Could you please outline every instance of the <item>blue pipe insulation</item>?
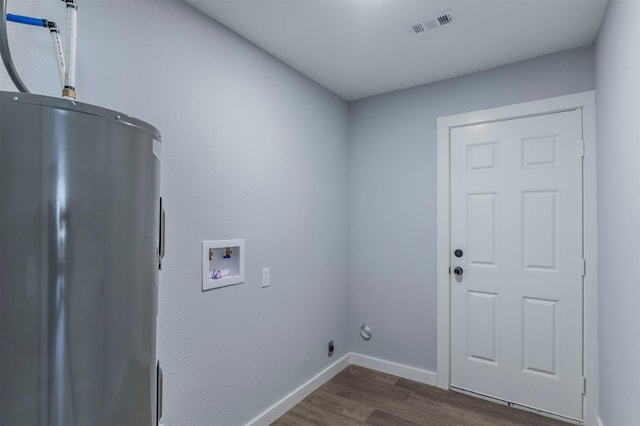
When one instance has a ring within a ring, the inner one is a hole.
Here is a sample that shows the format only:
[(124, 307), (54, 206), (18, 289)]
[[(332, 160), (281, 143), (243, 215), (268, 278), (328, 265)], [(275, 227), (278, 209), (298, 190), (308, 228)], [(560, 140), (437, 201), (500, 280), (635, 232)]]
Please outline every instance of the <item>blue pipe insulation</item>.
[(47, 19), (35, 18), (26, 16), (11, 14), (7, 14), (6, 17), (7, 21), (15, 22), (17, 23), (36, 26), (40, 27), (49, 28), (49, 22)]

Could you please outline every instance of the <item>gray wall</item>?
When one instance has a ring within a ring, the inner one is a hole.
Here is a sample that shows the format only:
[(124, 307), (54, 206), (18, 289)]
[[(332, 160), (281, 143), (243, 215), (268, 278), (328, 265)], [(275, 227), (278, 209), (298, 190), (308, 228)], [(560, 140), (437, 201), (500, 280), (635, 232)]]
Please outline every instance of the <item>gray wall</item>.
[[(147, 120), (163, 132), (163, 192), (167, 214), (167, 253), (161, 274), (158, 354), (165, 368), (164, 422), (169, 425), (237, 425), (246, 422), (330, 364), (326, 354), (326, 342), (333, 337), (337, 350), (331, 362), (347, 352), (347, 122), (347, 103), (185, 4), (171, 1), (84, 0), (79, 9), (79, 39), (78, 88), (80, 100), (117, 109)], [(35, 92), (58, 96), (58, 79), (47, 30), (11, 25), (10, 39), (13, 53), (24, 80)], [(200, 289), (200, 243), (204, 239), (246, 238), (246, 283), (204, 293)], [(11, 1), (10, 12), (45, 16), (64, 24), (64, 6), (59, 2)], [(271, 288), (260, 289), (260, 268), (271, 267)], [(2, 90), (15, 90), (2, 68), (0, 83)]]
[[(350, 297), (349, 330), (352, 351), (432, 371), (436, 368), (436, 117), (594, 89), (594, 51), (591, 45), (442, 82), (399, 91), (350, 103), (349, 156), (349, 293)], [(374, 337), (368, 342), (361, 340), (358, 330), (363, 322), (372, 324)]]
[(640, 116), (640, 29), (640, 2), (614, 0), (609, 3), (596, 45), (596, 62), (598, 163), (599, 267), (600, 413), (604, 425), (640, 425), (640, 336), (638, 332), (640, 328), (640, 287), (634, 269), (640, 257), (640, 190), (638, 168), (640, 161), (640, 144), (638, 138), (638, 123)]
[[(585, 47), (455, 79), (357, 101), (351, 106), (188, 6), (176, 1), (85, 0), (80, 10), (79, 73), (78, 90), (82, 101), (118, 109), (150, 121), (163, 132), (163, 190), (167, 211), (167, 254), (161, 279), (158, 347), (165, 371), (165, 423), (170, 424), (242, 424), (327, 366), (326, 341), (335, 339), (338, 358), (348, 350), (430, 370), (436, 369), (435, 278), (435, 117), (594, 89), (593, 47)], [(200, 292), (200, 240), (226, 238), (247, 238), (247, 283), (205, 293)], [(33, 92), (58, 96), (56, 72), (47, 31), (11, 26), (10, 39), (17, 65)], [(11, 2), (10, 12), (43, 15), (64, 24), (64, 10), (57, 2)], [(375, 335), (369, 343), (362, 342), (357, 331), (362, 322), (371, 322)], [(260, 268), (272, 267), (272, 287), (260, 289)], [(0, 88), (14, 90), (2, 69)]]

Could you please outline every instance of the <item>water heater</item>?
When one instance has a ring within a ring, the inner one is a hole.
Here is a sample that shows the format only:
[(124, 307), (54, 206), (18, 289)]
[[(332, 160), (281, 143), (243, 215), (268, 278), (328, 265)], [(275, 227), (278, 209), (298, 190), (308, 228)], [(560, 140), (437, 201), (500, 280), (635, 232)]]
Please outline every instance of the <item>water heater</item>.
[(158, 293), (158, 272), (163, 253), (163, 214), (159, 191), (160, 163), (160, 134), (152, 125), (118, 112), (69, 100), (22, 93), (0, 92), (0, 425), (156, 425), (161, 414), (161, 374), (156, 358), (156, 328)]

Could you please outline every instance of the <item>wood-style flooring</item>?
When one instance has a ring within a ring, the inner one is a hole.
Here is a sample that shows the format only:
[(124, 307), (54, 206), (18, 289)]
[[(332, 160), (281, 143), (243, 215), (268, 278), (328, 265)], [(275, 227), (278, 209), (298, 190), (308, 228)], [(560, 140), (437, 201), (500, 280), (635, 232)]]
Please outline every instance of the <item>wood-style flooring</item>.
[(438, 388), (368, 369), (351, 365), (341, 372), (273, 423), (272, 426), (288, 426), (325, 425), (330, 426), (375, 425), (410, 426), (417, 425), (450, 426), (499, 426), (514, 425), (547, 426), (566, 426), (566, 423), (495, 403)]

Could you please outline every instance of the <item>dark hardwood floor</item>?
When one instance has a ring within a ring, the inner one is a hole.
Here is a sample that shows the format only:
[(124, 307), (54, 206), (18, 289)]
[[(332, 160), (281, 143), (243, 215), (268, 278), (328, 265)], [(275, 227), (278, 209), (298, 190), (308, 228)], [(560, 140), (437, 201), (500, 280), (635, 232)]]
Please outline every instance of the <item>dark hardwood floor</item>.
[(284, 426), (325, 425), (329, 426), (372, 425), (412, 426), (417, 425), (452, 426), (504, 426), (509, 425), (566, 426), (566, 423), (494, 403), (360, 367), (349, 366), (327, 383), (314, 392), (271, 425)]

